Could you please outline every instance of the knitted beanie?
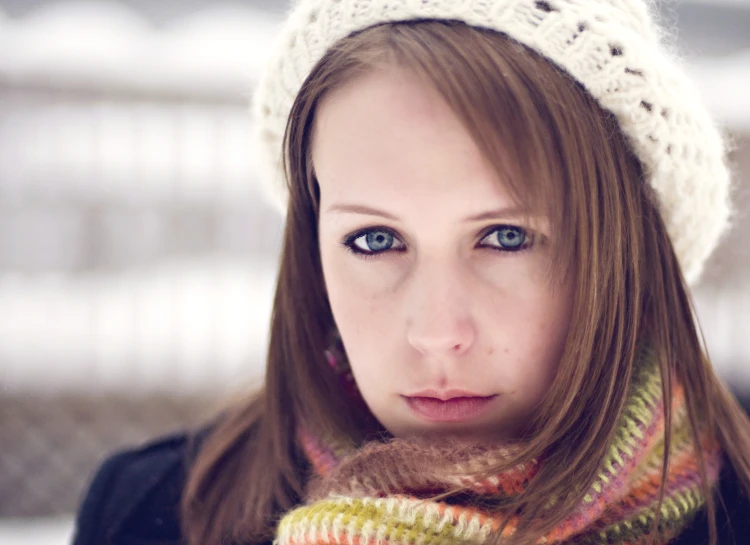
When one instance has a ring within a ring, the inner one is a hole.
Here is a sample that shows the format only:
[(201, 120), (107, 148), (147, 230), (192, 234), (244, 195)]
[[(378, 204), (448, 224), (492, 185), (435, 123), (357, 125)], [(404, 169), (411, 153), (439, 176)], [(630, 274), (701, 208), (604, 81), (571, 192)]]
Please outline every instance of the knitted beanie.
[(643, 166), (647, 180), (658, 197), (660, 209), (686, 279), (691, 285), (697, 281), (707, 258), (728, 226), (730, 213), (730, 176), (723, 139), (698, 95), (698, 91), (677, 60), (668, 51), (647, 0), (298, 0), (285, 22), (267, 68), (254, 92), (253, 111), (266, 187), (281, 210), (286, 210), (287, 192), (282, 165), (282, 139), (293, 101), (311, 70), (333, 44), (352, 33), (380, 23), (430, 19), (463, 21), (469, 25), (498, 31), (538, 52), (578, 81), (602, 107), (615, 115), (623, 132)]

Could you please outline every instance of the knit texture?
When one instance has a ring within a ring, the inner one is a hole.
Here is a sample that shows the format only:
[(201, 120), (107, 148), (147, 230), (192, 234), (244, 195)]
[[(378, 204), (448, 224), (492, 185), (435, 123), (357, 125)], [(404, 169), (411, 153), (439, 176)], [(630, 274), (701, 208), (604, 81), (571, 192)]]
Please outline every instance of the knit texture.
[[(347, 544), (352, 545), (485, 543), (499, 528), (504, 516), (503, 501), (522, 492), (544, 463), (532, 460), (497, 475), (481, 476), (513, 453), (514, 445), (475, 445), (402, 439), (369, 443), (357, 449), (346, 442), (310, 432), (310, 428), (299, 434), (305, 451), (318, 478), (310, 482), (307, 504), (288, 513), (281, 521), (277, 533), (277, 545)], [(566, 520), (542, 538), (538, 543), (645, 544), (654, 520), (661, 479), (665, 424), (660, 375), (656, 364), (646, 355), (634, 376), (617, 431), (593, 483), (581, 503)], [(680, 533), (705, 500), (700, 491), (699, 469), (688, 426), (683, 388), (674, 387), (670, 460), (656, 543), (665, 543)], [(707, 452), (707, 475), (715, 484), (720, 468), (720, 451), (716, 442), (703, 437), (702, 444)], [(436, 501), (433, 496), (465, 487), (460, 496)], [(513, 536), (518, 520), (512, 516), (502, 535)]]
[(282, 139), (290, 110), (304, 80), (330, 47), (349, 34), (380, 23), (428, 19), (462, 21), (470, 25), (502, 32), (547, 58), (582, 84), (603, 108), (615, 114), (621, 128), (644, 167), (648, 182), (657, 193), (663, 217), (688, 283), (696, 283), (705, 262), (728, 225), (730, 214), (730, 179), (723, 140), (678, 59), (669, 53), (647, 2), (639, 0), (300, 0), (288, 16), (268, 65), (255, 91), (253, 110), (266, 184), (275, 203), (285, 211), (288, 194), (282, 168)]

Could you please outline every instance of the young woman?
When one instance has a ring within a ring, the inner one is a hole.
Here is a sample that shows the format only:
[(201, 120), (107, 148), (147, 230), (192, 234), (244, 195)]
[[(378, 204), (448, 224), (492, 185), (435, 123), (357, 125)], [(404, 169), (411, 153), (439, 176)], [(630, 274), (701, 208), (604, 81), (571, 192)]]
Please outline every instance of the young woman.
[(112, 457), (100, 470), (80, 511), (77, 543), (305, 544), (404, 544), (481, 543), (536, 544), (747, 543), (749, 534), (750, 426), (745, 413), (714, 374), (696, 328), (688, 290), (728, 223), (730, 185), (723, 144), (689, 81), (667, 53), (646, 3), (634, 0), (302, 0), (290, 14), (277, 51), (255, 96), (255, 113), (276, 194), (286, 211), (286, 227), (273, 314), (265, 386), (240, 405), (229, 408), (193, 438), (177, 437)]

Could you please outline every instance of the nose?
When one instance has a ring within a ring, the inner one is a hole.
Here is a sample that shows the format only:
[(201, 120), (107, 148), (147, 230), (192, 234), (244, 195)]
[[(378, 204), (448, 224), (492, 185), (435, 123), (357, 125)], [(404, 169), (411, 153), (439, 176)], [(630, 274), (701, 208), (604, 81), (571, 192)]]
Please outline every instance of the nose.
[(470, 349), (475, 340), (475, 326), (471, 310), (471, 301), (470, 282), (459, 265), (433, 264), (421, 266), (410, 280), (409, 308), (407, 326), (407, 339), (410, 345), (424, 355), (433, 358), (459, 355)]

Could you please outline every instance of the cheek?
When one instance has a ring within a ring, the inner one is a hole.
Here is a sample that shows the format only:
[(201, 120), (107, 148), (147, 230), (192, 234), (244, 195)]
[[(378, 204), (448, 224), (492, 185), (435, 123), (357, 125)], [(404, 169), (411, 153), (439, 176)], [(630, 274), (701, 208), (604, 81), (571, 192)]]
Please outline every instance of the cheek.
[(377, 313), (387, 312), (388, 301), (401, 283), (405, 270), (405, 264), (396, 258), (390, 257), (386, 258), (362, 259), (341, 248), (332, 248), (330, 243), (321, 250), (321, 260), (326, 288), (334, 315), (355, 319), (362, 316), (374, 318)]
[(341, 334), (347, 343), (347, 350), (351, 356), (353, 351), (360, 352), (385, 339), (388, 335), (385, 326), (388, 321), (384, 318), (390, 314), (388, 303), (386, 281), (382, 275), (375, 274), (377, 267), (363, 262), (343, 251), (329, 253), (321, 252), (321, 258), (328, 297), (334, 319)]
[(572, 307), (572, 294), (568, 286), (552, 290), (543, 279), (539, 282), (520, 278), (513, 289), (497, 289), (492, 292), (486, 311), (489, 317), (484, 325), (490, 339), (490, 344), (499, 354), (498, 360), (504, 362), (504, 373), (516, 383), (534, 389), (548, 386), (555, 376), (569, 330)]
[(540, 396), (547, 390), (556, 376), (562, 354), (569, 332), (571, 312), (571, 300), (568, 294), (549, 294), (547, 299), (541, 303), (537, 309), (536, 327), (530, 328), (532, 332), (527, 339), (527, 346), (531, 353), (529, 358), (536, 362), (537, 367), (535, 371), (535, 385)]

